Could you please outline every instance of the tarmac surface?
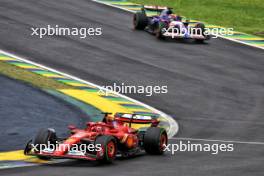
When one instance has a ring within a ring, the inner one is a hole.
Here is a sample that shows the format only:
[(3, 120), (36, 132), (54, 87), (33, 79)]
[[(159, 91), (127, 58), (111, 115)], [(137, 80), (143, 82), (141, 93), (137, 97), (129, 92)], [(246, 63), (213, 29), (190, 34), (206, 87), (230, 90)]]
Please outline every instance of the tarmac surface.
[[(42, 166), (2, 170), (0, 174), (9, 175), (85, 175), (124, 175), (128, 176), (143, 175), (194, 175), (198, 176), (247, 175), (262, 176), (264, 172), (263, 163), (264, 145), (247, 142), (264, 142), (264, 76), (264, 54), (263, 50), (220, 39), (213, 39), (206, 44), (195, 44), (191, 42), (173, 41), (159, 41), (153, 36), (143, 31), (132, 31), (132, 14), (86, 0), (41, 0), (37, 1), (29, 0), (22, 1), (16, 0), (1, 0), (0, 5), (0, 48), (44, 65), (100, 85), (109, 85), (125, 83), (127, 85), (155, 85), (168, 86), (168, 94), (156, 94), (150, 97), (134, 94), (128, 95), (171, 115), (179, 122), (180, 130), (176, 137), (187, 138), (196, 138), (219, 140), (244, 141), (246, 143), (235, 143), (235, 152), (224, 152), (214, 155), (204, 152), (178, 152), (174, 155), (168, 154), (164, 156), (142, 156), (127, 160), (117, 160), (115, 164), (107, 166), (95, 166), (89, 163), (75, 161), (48, 166)], [(31, 27), (44, 27), (56, 24), (63, 27), (103, 27), (103, 36), (91, 36), (81, 40), (78, 36), (51, 36), (40, 39), (36, 36), (31, 36)], [(207, 141), (194, 141), (202, 144)], [(172, 139), (172, 143), (178, 142)]]

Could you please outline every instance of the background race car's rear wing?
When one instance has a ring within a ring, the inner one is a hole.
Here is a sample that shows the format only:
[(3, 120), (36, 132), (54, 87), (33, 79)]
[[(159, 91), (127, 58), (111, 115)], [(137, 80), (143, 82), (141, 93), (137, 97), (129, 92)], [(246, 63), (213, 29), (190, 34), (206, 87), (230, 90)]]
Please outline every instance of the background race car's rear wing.
[(162, 12), (160, 11), (164, 10), (169, 8), (168, 7), (162, 6), (152, 6), (144, 5), (143, 8), (147, 10), (154, 11)]
[(160, 11), (167, 9), (167, 7), (157, 6), (150, 6), (144, 5), (143, 8), (147, 10)]

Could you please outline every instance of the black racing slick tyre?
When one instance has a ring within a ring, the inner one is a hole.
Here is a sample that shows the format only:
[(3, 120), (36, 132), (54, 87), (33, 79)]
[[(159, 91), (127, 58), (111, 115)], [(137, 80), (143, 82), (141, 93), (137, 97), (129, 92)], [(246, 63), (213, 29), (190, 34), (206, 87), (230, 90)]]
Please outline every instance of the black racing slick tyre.
[[(34, 139), (33, 143), (38, 147), (36, 147), (40, 152), (41, 146), (42, 145), (47, 145), (48, 143), (53, 144), (55, 145), (57, 140), (57, 138), (55, 130), (51, 129), (41, 129), (37, 134)], [(36, 156), (39, 158), (45, 160), (49, 160), (50, 158), (51, 157), (41, 156)]]
[(145, 133), (144, 138), (144, 147), (145, 151), (149, 154), (160, 155), (164, 153), (164, 149), (168, 142), (168, 139), (167, 134), (165, 129), (157, 127), (149, 127)]
[(133, 19), (133, 23), (134, 29), (139, 30), (144, 30), (148, 24), (148, 18), (145, 13), (141, 12), (137, 12), (136, 14), (135, 12)]
[(164, 40), (165, 38), (166, 37), (162, 34), (164, 33), (163, 30), (166, 29), (166, 24), (164, 22), (160, 22), (157, 26), (155, 31), (155, 35), (157, 39)]
[[(197, 34), (197, 35), (201, 35), (205, 36), (205, 25), (202, 23), (197, 23), (194, 28), (198, 29), (200, 29), (196, 31), (198, 31)], [(203, 43), (204, 41), (204, 39), (196, 39), (195, 42), (198, 43)]]
[(116, 139), (112, 136), (98, 136), (95, 141), (95, 145), (96, 147), (99, 143), (100, 145), (101, 150), (100, 153), (100, 158), (97, 160), (101, 163), (110, 163), (115, 159), (117, 151), (117, 144)]

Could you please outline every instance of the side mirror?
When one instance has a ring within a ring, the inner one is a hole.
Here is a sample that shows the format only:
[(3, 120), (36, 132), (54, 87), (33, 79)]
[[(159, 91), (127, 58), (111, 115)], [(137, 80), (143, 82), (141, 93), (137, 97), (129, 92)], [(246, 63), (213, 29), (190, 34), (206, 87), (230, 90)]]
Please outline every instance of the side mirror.
[(72, 130), (76, 129), (76, 126), (74, 125), (70, 125), (69, 124), (68, 129)]

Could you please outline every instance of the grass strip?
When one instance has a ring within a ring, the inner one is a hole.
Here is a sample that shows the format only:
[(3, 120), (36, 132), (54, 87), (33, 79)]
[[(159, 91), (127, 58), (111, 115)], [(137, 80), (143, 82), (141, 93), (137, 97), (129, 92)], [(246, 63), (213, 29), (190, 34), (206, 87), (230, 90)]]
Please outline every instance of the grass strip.
[(4, 75), (11, 78), (25, 82), (34, 86), (37, 87), (44, 89), (76, 89), (75, 87), (60, 83), (50, 78), (44, 77), (26, 70), (9, 64), (4, 62), (5, 61), (0, 61), (0, 74)]

